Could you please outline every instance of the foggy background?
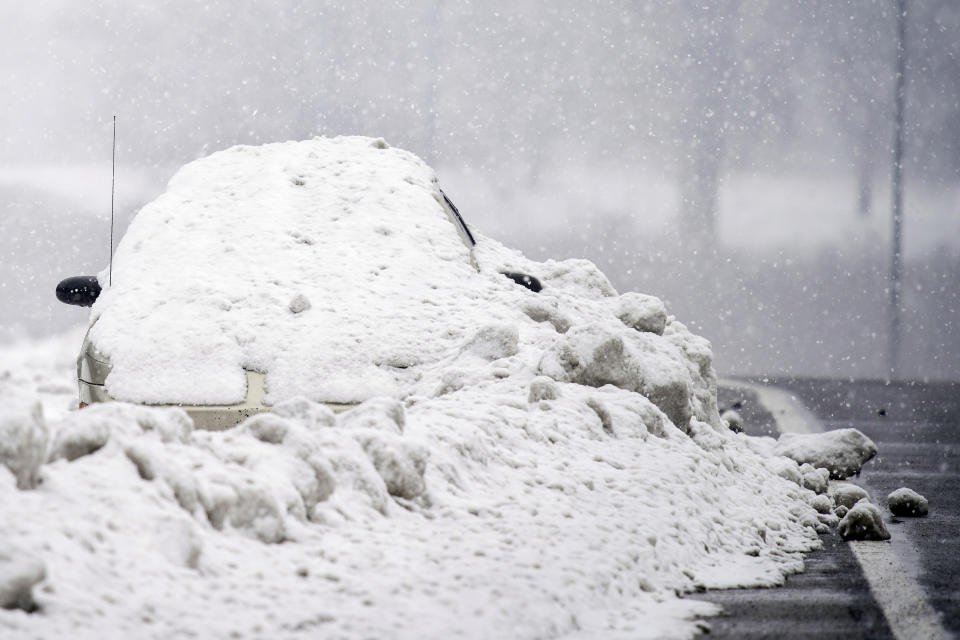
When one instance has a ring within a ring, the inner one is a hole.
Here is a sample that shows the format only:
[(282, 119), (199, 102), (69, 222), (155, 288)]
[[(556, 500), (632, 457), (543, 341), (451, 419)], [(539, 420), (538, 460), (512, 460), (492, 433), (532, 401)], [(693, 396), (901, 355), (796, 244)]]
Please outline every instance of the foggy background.
[[(86, 311), (57, 303), (53, 289), (63, 276), (98, 272), (108, 261), (112, 115), (118, 113), (117, 238), (138, 208), (158, 195), (179, 165), (227, 146), (340, 134), (370, 134), (417, 153), (438, 170), (442, 184), (472, 227), (538, 259), (585, 257), (597, 262), (620, 291), (635, 290), (663, 297), (671, 313), (711, 340), (720, 374), (801, 374), (886, 378), (887, 319), (896, 14), (893, 1), (857, 0), (489, 1), (423, 0), (363, 3), (279, 0), (260, 3), (96, 0), (0, 4), (2, 109), (0, 160), (0, 342), (40, 336), (86, 323)], [(960, 4), (955, 0), (909, 0), (907, 19), (904, 275), (902, 377), (960, 379)]]

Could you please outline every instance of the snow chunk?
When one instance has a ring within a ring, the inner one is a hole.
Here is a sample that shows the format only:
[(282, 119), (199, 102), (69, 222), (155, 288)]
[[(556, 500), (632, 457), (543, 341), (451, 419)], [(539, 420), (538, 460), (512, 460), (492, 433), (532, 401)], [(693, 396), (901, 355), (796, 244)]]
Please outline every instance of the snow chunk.
[(869, 495), (867, 491), (860, 487), (854, 484), (846, 482), (831, 483), (829, 491), (829, 495), (833, 500), (835, 505), (850, 509), (861, 500), (869, 501)]
[(766, 464), (769, 469), (778, 476), (801, 487), (803, 482), (803, 477), (795, 461), (782, 456), (774, 456), (767, 459)]
[(519, 332), (516, 326), (510, 325), (491, 325), (480, 328), (477, 332), (464, 347), (465, 351), (487, 360), (495, 360), (515, 355), (518, 351)]
[(13, 553), (9, 549), (0, 551), (0, 607), (7, 609), (21, 609), (29, 612), (36, 609), (32, 595), (32, 588), (46, 578), (46, 567), (42, 561), (32, 556), (18, 551)]
[(632, 292), (628, 292), (619, 296), (616, 315), (625, 325), (638, 331), (647, 332), (662, 335), (667, 321), (667, 315), (664, 303), (657, 297)]
[(573, 328), (544, 353), (539, 365), (540, 373), (560, 381), (567, 381), (595, 387), (608, 384), (644, 395), (663, 411), (677, 427), (686, 430), (694, 414), (690, 402), (692, 384), (683, 355), (673, 344), (656, 335), (608, 327), (599, 323), (591, 323)]
[(384, 431), (397, 434), (402, 434), (406, 421), (406, 412), (402, 403), (392, 398), (375, 398), (365, 402), (359, 406), (341, 414), (338, 420), (340, 426), (349, 429), (368, 429)]
[(357, 432), (355, 436), (385, 484), (387, 490), (390, 495), (408, 499), (413, 499), (423, 494), (426, 490), (424, 475), (429, 454), (425, 447), (406, 441), (394, 434), (371, 430)]
[(297, 396), (280, 403), (271, 408), (271, 413), (284, 417), (300, 420), (312, 428), (324, 426), (333, 426), (336, 422), (336, 416), (332, 410), (325, 405), (314, 402), (301, 396)]
[(830, 475), (828, 470), (823, 468), (816, 468), (812, 465), (808, 463), (803, 463), (800, 467), (800, 471), (802, 475), (802, 486), (807, 489), (811, 490), (818, 494), (826, 493), (828, 489)]
[(814, 466), (828, 469), (832, 478), (843, 479), (859, 473), (863, 465), (877, 453), (876, 445), (858, 429), (846, 428), (815, 434), (783, 434), (776, 445), (775, 452), (793, 459), (800, 463), (810, 463)]
[(854, 505), (840, 521), (837, 527), (838, 532), (844, 540), (887, 540), (891, 537), (883, 522), (881, 513), (875, 505), (864, 500)]
[(536, 322), (547, 322), (551, 324), (558, 333), (564, 333), (569, 330), (572, 322), (568, 316), (562, 312), (559, 308), (558, 302), (554, 299), (547, 298), (544, 294), (531, 300), (525, 300), (521, 308), (528, 317)]
[(590, 261), (583, 259), (569, 259), (562, 261), (547, 260), (541, 269), (541, 280), (544, 285), (552, 287), (589, 299), (599, 299), (616, 296), (617, 292), (604, 274)]
[(720, 416), (721, 420), (726, 422), (729, 429), (735, 433), (739, 433), (743, 431), (743, 420), (740, 414), (736, 410), (730, 409), (726, 409)]
[(551, 378), (544, 376), (538, 376), (532, 379), (529, 386), (528, 402), (535, 403), (546, 400), (556, 400), (559, 396), (559, 391), (557, 383)]
[(310, 309), (312, 305), (307, 297), (301, 293), (297, 293), (292, 299), (288, 307), (291, 312), (295, 314), (299, 314)]
[(55, 426), (55, 434), (48, 458), (51, 462), (62, 458), (71, 461), (95, 453), (105, 446), (114, 437), (126, 440), (147, 432), (164, 442), (185, 441), (194, 426), (187, 414), (178, 408), (155, 408), (120, 403), (102, 404), (98, 403), (72, 414)]
[(106, 423), (93, 420), (71, 422), (69, 427), (59, 431), (54, 442), (50, 455), (50, 460), (64, 459), (71, 461), (86, 455), (96, 452), (106, 444), (110, 436), (110, 426)]
[(36, 484), (38, 469), (45, 459), (49, 438), (49, 432), (43, 417), (42, 407), (39, 401), (33, 398), (13, 395), (4, 397), (4, 407), (0, 417), (0, 465), (5, 466), (16, 478), (18, 487), (22, 489), (32, 489)]
[(918, 493), (906, 487), (902, 487), (888, 494), (887, 500), (888, 506), (892, 514), (898, 516), (926, 516), (928, 512), (928, 500)]
[(810, 504), (818, 513), (823, 514), (831, 513), (832, 508), (834, 505), (832, 500), (827, 495), (816, 495), (810, 502)]
[(832, 512), (825, 513), (818, 513), (817, 517), (821, 524), (825, 525), (826, 527), (831, 528), (836, 527), (839, 522), (840, 518), (836, 514)]

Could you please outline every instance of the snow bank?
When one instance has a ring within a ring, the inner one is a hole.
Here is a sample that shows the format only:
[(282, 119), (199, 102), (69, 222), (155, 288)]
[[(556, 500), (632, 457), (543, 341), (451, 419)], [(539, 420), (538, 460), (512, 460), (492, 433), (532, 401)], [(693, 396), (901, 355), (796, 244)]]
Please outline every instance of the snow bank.
[[(534, 262), (481, 236), (472, 258), (437, 204), (433, 175), (417, 160), (368, 139), (338, 139), (230, 150), (184, 168), (163, 197), (140, 213), (116, 258), (113, 287), (98, 302), (92, 336), (114, 363), (111, 392), (143, 400), (179, 397), (229, 401), (242, 391), (242, 366), (265, 370), (273, 409), (225, 432), (196, 431), (183, 411), (111, 402), (47, 420), (32, 411), (33, 389), (23, 385), (11, 433), (28, 445), (10, 449), (0, 467), (0, 539), (4, 548), (43, 564), (46, 573), (0, 575), (0, 585), (16, 583), (17, 600), (27, 591), (38, 611), (0, 611), (0, 635), (20, 637), (252, 637), (602, 637), (606, 638), (689, 637), (697, 630), (690, 617), (717, 609), (676, 595), (708, 587), (773, 586), (802, 568), (802, 553), (818, 547), (825, 514), (814, 509), (824, 473), (772, 453), (773, 444), (732, 432), (719, 419), (710, 344), (675, 321), (655, 298), (617, 293), (596, 266), (582, 260)], [(511, 282), (500, 271), (535, 274), (545, 286), (539, 295)], [(316, 400), (355, 399), (378, 395), (337, 416)], [(391, 180), (395, 191), (372, 191), (370, 163)], [(330, 280), (333, 258), (350, 268), (350, 282)], [(304, 272), (302, 260), (264, 259), (303, 251), (317, 264)], [(255, 241), (223, 224), (224, 211), (247, 230)], [(220, 277), (195, 279), (196, 269), (215, 266)], [(357, 187), (330, 193), (325, 177)], [(197, 246), (191, 233), (202, 229), (209, 245)]]
[(416, 397), (406, 404), (379, 398), (338, 416), (308, 399), (293, 400), (225, 432), (194, 431), (184, 412), (116, 403), (91, 407), (50, 425), (52, 441), (36, 490), (18, 489), (11, 473), (0, 486), (0, 514), (4, 544), (45, 565), (46, 577), (33, 591), (35, 614), (0, 613), (0, 631), (19, 637), (100, 637), (107, 628), (116, 636), (168, 637), (190, 631), (206, 637), (314, 636), (441, 637), (539, 636), (686, 637), (694, 631), (688, 617), (713, 610), (702, 602), (679, 600), (673, 594), (709, 587), (775, 585), (803, 566), (800, 553), (818, 546), (808, 491), (775, 475), (743, 437), (694, 421), (687, 436), (644, 396), (612, 386), (597, 388), (516, 374), (501, 379), (488, 373), (484, 380), (438, 397)]

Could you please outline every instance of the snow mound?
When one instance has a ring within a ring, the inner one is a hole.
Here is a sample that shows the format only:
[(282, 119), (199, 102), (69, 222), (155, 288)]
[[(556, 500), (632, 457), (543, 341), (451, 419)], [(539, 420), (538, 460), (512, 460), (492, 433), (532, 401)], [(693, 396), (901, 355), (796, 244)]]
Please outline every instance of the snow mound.
[[(814, 509), (825, 472), (773, 453), (774, 443), (731, 432), (719, 418), (710, 344), (675, 321), (653, 297), (617, 293), (597, 267), (584, 260), (535, 262), (480, 235), (472, 257), (444, 215), (434, 175), (422, 162), (373, 138), (348, 138), (231, 149), (187, 166), (172, 180), (169, 192), (139, 213), (116, 256), (114, 283), (96, 304), (90, 337), (113, 362), (110, 392), (133, 400), (231, 402), (243, 394), (244, 368), (265, 372), (271, 410), (223, 432), (196, 431), (183, 410), (116, 403), (97, 405), (44, 422), (27, 388), (0, 422), (5, 438), (0, 476), (0, 542), (44, 566), (10, 573), (17, 604), (30, 592), (38, 612), (0, 611), (0, 636), (96, 638), (107, 630), (119, 637), (395, 637), (399, 638), (690, 637), (697, 629), (694, 616), (717, 612), (715, 606), (676, 596), (705, 588), (773, 586), (803, 568), (802, 553), (817, 548), (826, 515)], [(540, 294), (516, 285), (500, 272), (532, 274), (544, 284)], [(337, 416), (322, 401), (364, 401)]]
[(920, 517), (927, 515), (928, 511), (928, 500), (918, 493), (906, 487), (902, 487), (888, 494), (887, 503), (892, 514), (897, 516)]
[(844, 540), (887, 540), (891, 537), (883, 522), (880, 510), (874, 505), (866, 500), (862, 500), (849, 509), (837, 526), (837, 531)]
[[(165, 637), (188, 628), (208, 636), (259, 627), (268, 636), (350, 635), (417, 637), (538, 637), (547, 634), (636, 638), (628, 629), (649, 628), (651, 637), (686, 637), (694, 628), (689, 617), (714, 611), (703, 603), (676, 599), (674, 593), (717, 587), (781, 584), (785, 575), (802, 569), (801, 553), (819, 546), (812, 492), (769, 471), (769, 458), (744, 437), (693, 419), (687, 435), (645, 396), (610, 385), (599, 388), (537, 376), (533, 366), (525, 375), (493, 376), (438, 397), (421, 396), (404, 403), (379, 397), (337, 416), (310, 399), (292, 399), (225, 432), (194, 431), (183, 411), (114, 403), (90, 407), (51, 424), (52, 442), (35, 490), (18, 489), (11, 472), (0, 486), (0, 519), (4, 544), (45, 565), (45, 573), (19, 571), (17, 599), (31, 591), (39, 612), (27, 619), (0, 615), (2, 633), (98, 638), (107, 624), (118, 634)], [(492, 368), (492, 362), (476, 357), (477, 368)], [(427, 626), (415, 612), (430, 613)]]
[(814, 466), (828, 469), (832, 478), (843, 479), (859, 473), (863, 465), (877, 454), (876, 445), (858, 429), (848, 428), (813, 434), (783, 434), (776, 445), (775, 452), (801, 463), (809, 463)]

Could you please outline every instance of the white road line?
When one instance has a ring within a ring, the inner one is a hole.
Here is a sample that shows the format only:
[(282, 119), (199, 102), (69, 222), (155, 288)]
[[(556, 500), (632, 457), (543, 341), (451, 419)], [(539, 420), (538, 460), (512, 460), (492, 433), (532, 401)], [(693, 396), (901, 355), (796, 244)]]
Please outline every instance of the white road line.
[(916, 553), (906, 535), (901, 532), (893, 543), (855, 541), (848, 543), (861, 566), (875, 599), (882, 608), (892, 632), (900, 640), (914, 639), (921, 640), (947, 639), (951, 637), (940, 623), (939, 615), (926, 600), (925, 595), (917, 582), (917, 570), (910, 563), (901, 561), (901, 552)]
[[(874, 598), (882, 609), (892, 632), (898, 640), (938, 640), (952, 637), (941, 625), (939, 615), (928, 602), (918, 582), (920, 565), (916, 549), (905, 532), (900, 531), (891, 542), (850, 542), (850, 547), (862, 568)], [(816, 433), (824, 431), (823, 426), (812, 412), (793, 394), (785, 390), (762, 385), (730, 380), (720, 380), (722, 386), (755, 392), (763, 406), (775, 417), (780, 433)]]
[(751, 391), (758, 395), (761, 403), (776, 419), (778, 430), (782, 433), (815, 433), (824, 431), (822, 425), (813, 413), (792, 393), (783, 389), (740, 381), (721, 379), (720, 384), (725, 387)]

